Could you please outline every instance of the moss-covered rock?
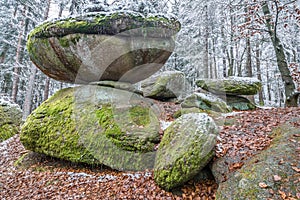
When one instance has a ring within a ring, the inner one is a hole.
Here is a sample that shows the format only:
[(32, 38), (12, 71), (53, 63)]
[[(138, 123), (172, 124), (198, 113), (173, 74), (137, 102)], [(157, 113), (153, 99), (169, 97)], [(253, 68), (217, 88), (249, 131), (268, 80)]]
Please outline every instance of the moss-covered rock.
[(142, 80), (150, 76), (159, 70), (164, 64), (174, 50), (174, 41), (172, 36), (178, 32), (180, 28), (179, 22), (162, 17), (144, 17), (138, 14), (121, 13), (115, 12), (116, 13), (105, 14), (101, 13), (97, 14), (90, 14), (53, 21), (45, 23), (35, 28), (29, 35), (27, 43), (27, 48), (31, 59), (35, 64), (39, 68), (48, 76), (57, 80), (72, 83), (88, 83), (103, 80), (121, 81), (134, 83)]
[(154, 147), (159, 141), (159, 123), (154, 112), (151, 108), (151, 102), (136, 94), (129, 92), (112, 88), (93, 85), (66, 89), (58, 92), (34, 111), (28, 118), (22, 128), (21, 141), (26, 148), (32, 151), (67, 160), (74, 162), (80, 162), (92, 164), (103, 164), (118, 170), (141, 170), (153, 167), (155, 154)]
[(4, 100), (0, 100), (0, 142), (1, 142), (8, 139), (16, 134), (18, 134), (22, 120), (22, 111), (18, 105), (16, 104), (14, 104)]
[(270, 147), (245, 162), (244, 166), (228, 179), (227, 181), (220, 184), (216, 196), (217, 200), (227, 199), (238, 200), (261, 199), (283, 199), (283, 193), (289, 199), (297, 199), (297, 195), (300, 191), (299, 174), (298, 169), (300, 169), (299, 156), (296, 152), (300, 141), (299, 136), (300, 132), (299, 129), (291, 127), (290, 125), (285, 125), (273, 131), (274, 138)]
[(207, 114), (201, 113), (194, 113), (192, 114), (187, 114), (182, 116), (176, 120), (166, 129), (163, 137), (158, 149), (154, 169), (154, 178), (157, 184), (163, 188), (169, 190), (183, 184), (192, 178), (204, 168), (214, 155), (214, 147), (216, 143), (216, 138), (218, 134), (218, 129), (212, 118), (210, 118)]
[(225, 113), (230, 112), (232, 111), (230, 107), (226, 104), (226, 102), (219, 98), (211, 94), (198, 93), (194, 93), (186, 98), (181, 104), (182, 108), (190, 108), (194, 107), (199, 108), (203, 110), (211, 110), (213, 111)]
[(164, 72), (154, 75), (145, 80), (141, 82), (141, 89), (143, 92), (143, 96), (151, 98), (161, 100), (167, 100), (173, 98), (177, 98), (183, 95), (186, 91), (186, 84), (185, 77), (184, 73), (177, 71), (164, 71)]
[(262, 86), (261, 82), (257, 79), (256, 78), (242, 77), (229, 77), (225, 79), (201, 79), (196, 81), (197, 86), (198, 86), (207, 91), (218, 94), (239, 95), (254, 95), (258, 93), (261, 90)]
[(233, 108), (231, 109), (242, 111), (248, 110), (252, 110), (256, 109), (255, 103), (254, 105), (249, 99), (248, 99), (244, 97), (235, 95), (226, 95), (226, 101), (229, 106)]
[(179, 32), (181, 27), (180, 22), (174, 19), (170, 19), (165, 17), (161, 15), (156, 16), (154, 15), (148, 17), (136, 12), (124, 12), (114, 11), (116, 12), (104, 13), (106, 12), (92, 13), (87, 13), (79, 16), (73, 17), (69, 17), (64, 19), (60, 19), (56, 21), (48, 21), (40, 25), (33, 30), (29, 35), (29, 39), (34, 38), (41, 38), (62, 37), (67, 35), (76, 33), (87, 34), (116, 35), (121, 33), (128, 36), (145, 36), (163, 38), (163, 37), (167, 38), (172, 36)]

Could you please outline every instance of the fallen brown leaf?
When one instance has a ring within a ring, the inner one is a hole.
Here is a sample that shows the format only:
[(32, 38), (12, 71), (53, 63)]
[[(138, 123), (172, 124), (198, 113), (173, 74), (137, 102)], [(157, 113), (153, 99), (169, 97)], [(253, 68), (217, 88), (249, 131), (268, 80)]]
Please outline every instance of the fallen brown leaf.
[(300, 173), (300, 169), (296, 167), (292, 167), (292, 169), (298, 173)]
[(259, 187), (263, 188), (267, 188), (268, 186), (266, 183), (262, 182), (260, 182), (259, 185)]
[(280, 190), (278, 190), (278, 192), (283, 200), (286, 199), (287, 195), (285, 194), (286, 193)]

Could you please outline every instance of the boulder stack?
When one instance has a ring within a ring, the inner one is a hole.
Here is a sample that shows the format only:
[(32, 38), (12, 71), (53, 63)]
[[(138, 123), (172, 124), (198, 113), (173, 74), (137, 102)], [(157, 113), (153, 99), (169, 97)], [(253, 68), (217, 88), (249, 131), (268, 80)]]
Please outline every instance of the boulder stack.
[(87, 13), (81, 16), (68, 18), (44, 23), (33, 30), (29, 35), (27, 47), (31, 60), (48, 76), (60, 81), (72, 83), (80, 83), (85, 85), (59, 91), (40, 106), (28, 117), (22, 128), (21, 141), (26, 148), (32, 151), (75, 162), (80, 162), (92, 164), (103, 164), (118, 170), (143, 170), (153, 168), (156, 153), (155, 149), (160, 140), (160, 125), (156, 108), (152, 100), (144, 98), (141, 91), (131, 84), (145, 79), (159, 70), (170, 56), (174, 48), (174, 41), (173, 37), (180, 29), (180, 23), (176, 20), (160, 16), (154, 16), (146, 17), (141, 14), (132, 12)]
[(129, 13), (111, 12), (107, 14), (101, 13), (93, 13), (42, 24), (30, 33), (27, 46), (32, 61), (48, 76), (60, 81), (84, 84), (80, 86), (61, 90), (38, 107), (27, 119), (22, 128), (21, 141), (26, 149), (73, 162), (81, 162), (91, 164), (103, 164), (114, 169), (136, 171), (155, 168), (155, 181), (164, 188), (169, 190), (184, 183), (200, 172), (214, 156), (214, 148), (218, 131), (217, 127), (212, 119), (205, 114), (187, 114), (174, 121), (166, 131), (160, 144), (162, 130), (159, 121), (160, 111), (153, 100), (146, 97), (163, 100), (177, 97), (186, 89), (182, 72), (166, 72), (143, 83), (141, 92), (132, 84), (149, 77), (160, 69), (170, 56), (174, 48), (173, 36), (179, 31), (181, 25), (178, 21), (160, 16), (145, 17), (136, 13)]

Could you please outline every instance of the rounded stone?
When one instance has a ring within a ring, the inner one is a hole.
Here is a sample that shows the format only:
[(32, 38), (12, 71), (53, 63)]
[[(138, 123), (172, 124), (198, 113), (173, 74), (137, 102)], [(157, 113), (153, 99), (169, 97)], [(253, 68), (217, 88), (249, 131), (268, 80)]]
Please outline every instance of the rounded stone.
[(29, 35), (27, 45), (29, 56), (36, 66), (48, 76), (59, 81), (74, 83), (84, 84), (97, 81), (108, 80), (135, 83), (144, 79), (150, 76), (159, 70), (164, 64), (172, 53), (175, 45), (173, 37), (180, 29), (180, 24), (178, 21), (159, 16), (145, 17), (140, 14), (134, 13), (121, 13), (116, 12), (107, 14), (101, 13), (95, 14), (87, 14), (77, 17), (72, 17), (44, 23), (33, 30)]
[(163, 137), (158, 149), (154, 169), (154, 178), (157, 184), (164, 189), (169, 190), (181, 185), (188, 181), (201, 171), (214, 156), (214, 147), (216, 143), (216, 138), (219, 132), (216, 123), (206, 113), (191, 113), (190, 114), (186, 114), (177, 119), (166, 129)]
[(159, 141), (159, 130), (160, 126), (154, 108), (152, 108), (152, 102), (137, 94), (122, 90), (94, 85), (88, 85), (79, 87), (65, 89), (58, 92), (35, 110), (27, 119), (24, 125), (22, 126), (21, 141), (26, 148), (35, 152), (66, 160), (91, 164), (103, 164), (117, 170), (143, 170), (153, 168), (155, 155), (155, 147)]
[(186, 86), (186, 82), (185, 78), (184, 73), (177, 71), (165, 71), (158, 74), (156, 74), (141, 82), (141, 89), (143, 92), (143, 96), (151, 98), (161, 100), (167, 100), (173, 98), (177, 98), (181, 96), (185, 93)]

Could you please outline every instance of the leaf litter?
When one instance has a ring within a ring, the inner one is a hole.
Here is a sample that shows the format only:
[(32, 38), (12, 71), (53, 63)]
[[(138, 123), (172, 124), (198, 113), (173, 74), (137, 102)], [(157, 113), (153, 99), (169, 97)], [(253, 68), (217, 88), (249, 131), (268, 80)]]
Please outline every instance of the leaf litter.
[[(215, 195), (218, 185), (214, 180), (207, 180), (203, 181), (195, 180), (190, 181), (180, 188), (170, 192), (160, 189), (153, 179), (153, 173), (151, 170), (142, 172), (121, 172), (110, 169), (104, 166), (89, 166), (82, 164), (71, 163), (31, 152), (25, 150), (19, 139), (19, 134), (0, 144), (0, 195), (2, 199), (171, 199), (206, 199), (215, 199)], [(219, 151), (216, 152), (216, 158), (224, 156), (228, 156), (233, 157), (239, 155), (241, 158), (240, 162), (234, 163), (230, 166), (233, 172), (243, 166), (245, 160), (256, 154), (260, 151), (268, 147), (272, 141), (271, 132), (274, 128), (282, 124), (289, 123), (293, 126), (300, 128), (300, 108), (274, 108), (269, 110), (260, 109), (253, 111), (240, 112), (234, 115), (228, 115), (220, 133), (220, 138), (218, 141)], [(161, 119), (167, 121), (173, 121), (172, 117), (174, 105), (167, 105), (166, 113), (167, 119)], [(274, 175), (274, 180), (280, 181), (280, 176)], [(231, 125), (226, 124), (226, 120), (235, 122)], [(300, 170), (296, 167), (292, 168), (296, 171)], [(259, 186), (266, 187), (262, 182)], [(21, 156), (25, 159), (20, 161)], [(280, 196), (284, 197), (283, 192)]]

